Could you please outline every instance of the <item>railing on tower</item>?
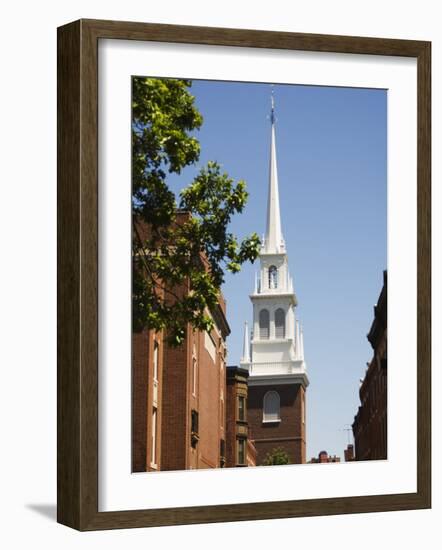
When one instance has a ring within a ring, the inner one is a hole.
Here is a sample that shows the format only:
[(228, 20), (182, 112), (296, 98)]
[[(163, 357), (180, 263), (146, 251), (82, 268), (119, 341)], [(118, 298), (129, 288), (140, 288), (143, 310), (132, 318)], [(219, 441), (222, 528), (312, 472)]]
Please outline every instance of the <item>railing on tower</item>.
[(268, 375), (281, 374), (290, 374), (303, 373), (304, 369), (300, 361), (283, 361), (279, 362), (274, 362), (252, 363), (250, 366), (250, 373), (256, 375), (263, 375), (270, 374)]

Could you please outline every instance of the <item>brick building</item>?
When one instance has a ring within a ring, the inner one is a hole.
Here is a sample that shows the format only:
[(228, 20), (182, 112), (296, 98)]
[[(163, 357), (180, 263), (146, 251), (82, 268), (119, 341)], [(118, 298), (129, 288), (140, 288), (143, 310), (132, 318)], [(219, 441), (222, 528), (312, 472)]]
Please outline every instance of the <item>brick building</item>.
[(318, 454), (318, 457), (312, 457), (309, 463), (317, 463), (321, 464), (330, 463), (340, 463), (340, 457), (339, 457), (335, 455), (330, 455), (324, 450)]
[(132, 334), (132, 471), (137, 472), (156, 470), (161, 466), (161, 446), (159, 442), (161, 436), (162, 412), (163, 364), (163, 341), (162, 334), (156, 334), (152, 331), (146, 330)]
[(253, 440), (250, 438), (251, 436), (247, 439), (246, 457), (247, 465), (247, 466), (252, 467), (256, 466), (257, 464), (257, 452), (256, 447)]
[[(210, 334), (187, 327), (187, 335), (184, 343), (177, 348), (169, 347), (163, 334), (147, 330), (133, 333), (132, 338), (132, 468), (134, 472), (162, 470), (176, 470), (219, 467), (224, 465), (223, 451), (225, 447), (226, 351), (225, 340), (230, 331), (226, 318), (226, 304), (221, 294), (217, 306), (210, 314), (214, 321), (214, 328)], [(188, 292), (188, 285), (175, 290), (178, 294)], [(178, 224), (189, 215), (181, 212), (178, 216)], [(146, 231), (145, 227), (138, 227), (138, 231)]]
[[(305, 415), (305, 390), (302, 384), (282, 384), (280, 385), (258, 385), (249, 387), (248, 412), (248, 417), (250, 429), (250, 436), (257, 448), (257, 464), (262, 464), (268, 454), (272, 454), (273, 449), (281, 447), (286, 451), (292, 464), (306, 463), (306, 438)], [(267, 406), (268, 401), (279, 401), (279, 404)]]
[(222, 467), (224, 463), (222, 452), (225, 445), (226, 424), (225, 419), (226, 374), (225, 357), (226, 353), (225, 342), (229, 329), (225, 316), (225, 302), (220, 300), (217, 312), (213, 312), (215, 327), (211, 334), (200, 331), (193, 331), (188, 327), (186, 342), (178, 348), (164, 347), (161, 440), (161, 449), (162, 455), (161, 470), (178, 470)]
[(226, 444), (225, 451), (226, 467), (247, 466), (256, 466), (256, 449), (253, 442), (250, 438), (247, 413), (248, 387), (248, 379), (249, 375), (248, 370), (235, 366), (229, 366), (226, 373), (227, 375), (226, 380), (227, 384), (226, 393)]
[(356, 415), (352, 426), (355, 442), (355, 460), (378, 460), (387, 458), (387, 271), (383, 271), (383, 286), (379, 296), (377, 304), (374, 308), (374, 319), (367, 337), (373, 349), (373, 357), (368, 365), (364, 378), (361, 382), (359, 393), (361, 404)]
[(354, 445), (352, 444), (348, 444), (346, 449), (344, 450), (344, 454), (345, 462), (355, 461), (354, 452)]
[(253, 307), (253, 325), (250, 344), (247, 324), (244, 333), (243, 354), (240, 365), (249, 372), (248, 422), (257, 453), (257, 465), (262, 464), (267, 454), (280, 447), (288, 454), (291, 463), (306, 463), (306, 389), (309, 384), (304, 356), (303, 333), (295, 312), (297, 301), (289, 268), (288, 259), (281, 224), (276, 156), (274, 104), (272, 100), (271, 121), (270, 162), (266, 230), (259, 257), (260, 271), (255, 280), (254, 290), (250, 297)]

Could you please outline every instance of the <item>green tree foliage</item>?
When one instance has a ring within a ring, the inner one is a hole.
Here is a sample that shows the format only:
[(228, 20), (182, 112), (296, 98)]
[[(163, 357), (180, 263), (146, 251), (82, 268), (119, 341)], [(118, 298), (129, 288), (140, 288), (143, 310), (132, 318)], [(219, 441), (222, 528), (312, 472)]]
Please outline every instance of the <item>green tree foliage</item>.
[[(238, 272), (244, 262), (256, 260), (260, 242), (255, 233), (240, 242), (228, 229), (232, 216), (243, 211), (248, 197), (244, 181), (235, 182), (213, 161), (203, 167), (193, 181), (181, 191), (178, 203), (167, 182), (167, 175), (173, 173), (180, 174), (185, 167), (197, 163), (200, 153), (200, 144), (193, 134), (202, 124), (202, 117), (195, 106), (193, 97), (189, 91), (192, 81), (135, 77), (133, 81), (132, 117), (133, 245), (134, 268), (133, 273), (133, 330), (147, 328), (157, 330), (165, 329), (171, 344), (180, 345), (185, 337), (188, 323), (195, 329), (211, 330), (213, 322), (209, 312), (216, 307), (221, 286), (224, 281), (225, 271)], [(177, 211), (190, 214), (177, 218)]]
[(267, 454), (263, 462), (263, 465), (279, 465), (290, 464), (289, 456), (285, 450), (281, 447), (273, 448), (270, 453)]

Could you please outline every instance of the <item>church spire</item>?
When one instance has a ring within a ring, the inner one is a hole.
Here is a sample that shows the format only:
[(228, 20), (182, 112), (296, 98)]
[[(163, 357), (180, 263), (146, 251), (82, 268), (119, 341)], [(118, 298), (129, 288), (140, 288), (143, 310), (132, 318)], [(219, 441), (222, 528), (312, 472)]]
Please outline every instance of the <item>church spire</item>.
[(281, 252), (284, 246), (281, 227), (278, 182), (276, 155), (275, 130), (275, 111), (273, 90), (272, 88), (271, 103), (271, 115), (270, 113), (271, 129), (270, 160), (268, 200), (267, 209), (267, 222), (264, 246), (265, 253), (277, 253)]
[(241, 363), (247, 364), (250, 363), (250, 354), (249, 339), (248, 328), (248, 324), (249, 323), (245, 322), (244, 327), (243, 347), (243, 351), (241, 361)]

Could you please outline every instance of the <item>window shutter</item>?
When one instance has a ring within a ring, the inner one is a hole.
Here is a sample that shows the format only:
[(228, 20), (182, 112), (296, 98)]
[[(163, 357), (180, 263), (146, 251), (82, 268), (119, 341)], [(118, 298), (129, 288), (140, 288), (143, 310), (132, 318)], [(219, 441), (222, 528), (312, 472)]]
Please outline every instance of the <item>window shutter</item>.
[(259, 323), (260, 339), (269, 339), (269, 311), (265, 309), (264, 309), (260, 311), (259, 316)]
[(276, 310), (275, 315), (275, 337), (281, 339), (285, 338), (285, 313), (283, 309), (280, 308)]

